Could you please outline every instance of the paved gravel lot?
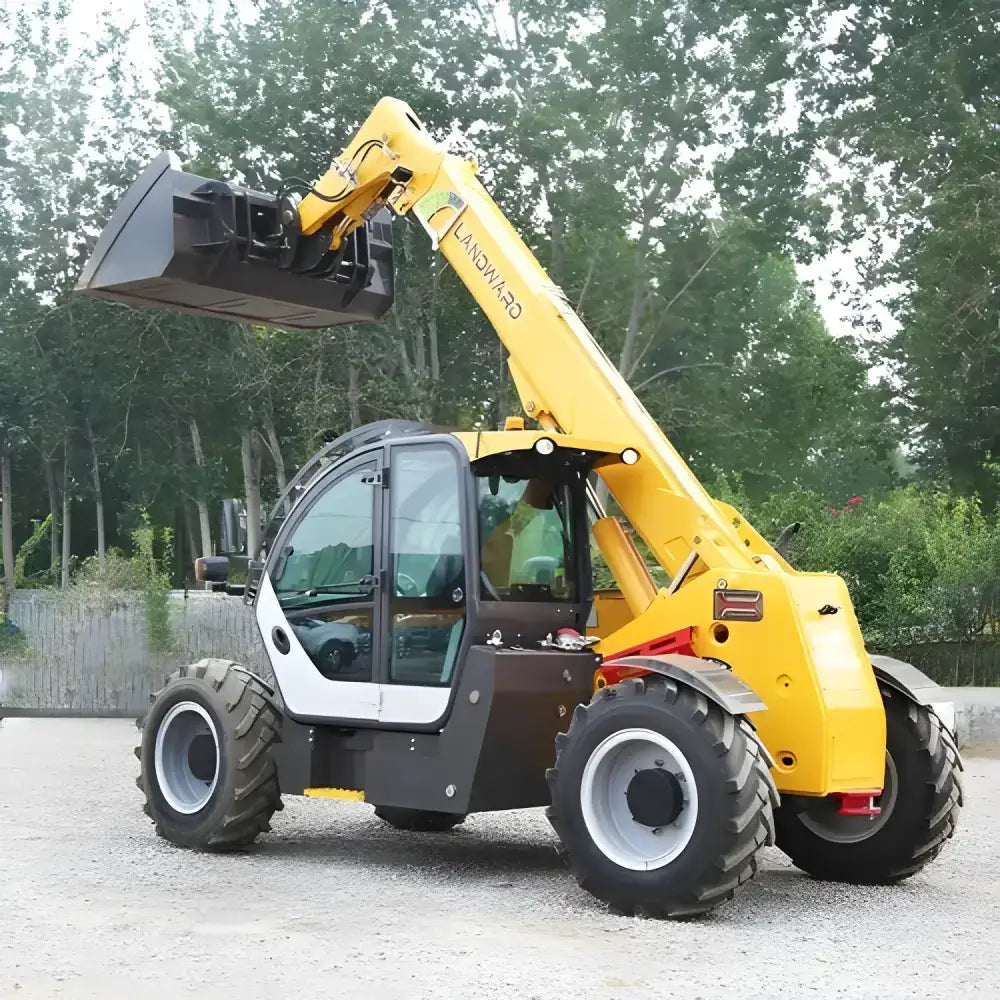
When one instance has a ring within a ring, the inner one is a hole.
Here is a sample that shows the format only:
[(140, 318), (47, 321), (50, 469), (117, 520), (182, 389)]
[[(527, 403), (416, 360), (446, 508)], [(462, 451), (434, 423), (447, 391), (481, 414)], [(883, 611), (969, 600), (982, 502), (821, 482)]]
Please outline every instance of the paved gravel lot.
[(240, 856), (203, 856), (174, 849), (154, 836), (135, 787), (134, 726), (126, 721), (5, 719), (0, 726), (0, 997), (149, 998), (201, 997), (468, 998), (659, 998), (952, 997), (1000, 997), (1000, 761), (988, 746), (967, 760), (967, 800), (959, 835), (927, 872), (894, 889), (860, 889), (817, 883), (796, 872), (774, 851), (743, 896), (706, 918), (677, 924), (615, 917), (577, 888), (553, 851), (553, 836), (540, 810), (476, 817), (451, 834), (402, 834), (382, 826), (364, 805), (291, 799), (254, 851)]

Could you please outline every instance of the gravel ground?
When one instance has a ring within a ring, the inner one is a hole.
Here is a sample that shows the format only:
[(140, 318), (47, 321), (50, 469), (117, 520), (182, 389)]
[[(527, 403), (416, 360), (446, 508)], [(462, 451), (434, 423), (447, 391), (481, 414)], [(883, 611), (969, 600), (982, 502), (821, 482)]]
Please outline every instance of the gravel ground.
[(554, 852), (552, 833), (540, 810), (474, 817), (452, 834), (403, 834), (382, 826), (365, 805), (288, 799), (270, 834), (244, 856), (204, 856), (175, 849), (155, 837), (135, 789), (134, 725), (127, 721), (5, 719), (0, 728), (0, 997), (148, 998), (217, 997), (456, 998), (706, 998), (906, 997), (1000, 997), (1000, 848), (1000, 761), (989, 746), (967, 760), (966, 806), (957, 837), (926, 872), (893, 889), (865, 889), (818, 883), (794, 871), (777, 851), (769, 852), (757, 879), (732, 903), (703, 919), (669, 923), (616, 917), (577, 888)]

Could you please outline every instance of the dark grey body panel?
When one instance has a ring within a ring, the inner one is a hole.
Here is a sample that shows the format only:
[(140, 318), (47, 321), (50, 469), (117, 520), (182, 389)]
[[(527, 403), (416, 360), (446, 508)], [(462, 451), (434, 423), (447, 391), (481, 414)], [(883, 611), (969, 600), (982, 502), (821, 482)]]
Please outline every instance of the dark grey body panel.
[(301, 724), (286, 718), (282, 743), (275, 750), (282, 794), (301, 794), (305, 788), (328, 787), (363, 790), (367, 801), (381, 805), (460, 813), (540, 806), (550, 802), (545, 773), (555, 760), (555, 736), (568, 728), (575, 706), (590, 700), (598, 658), (592, 653), (549, 650), (501, 649), (472, 645), (461, 670), (452, 709), (441, 731), (432, 733)]
[(731, 671), (713, 662), (695, 657), (673, 654), (625, 657), (610, 662), (645, 669), (684, 682), (732, 714), (737, 715), (766, 710), (767, 706), (745, 682)]
[(930, 678), (911, 664), (884, 655), (871, 655), (870, 659), (877, 678), (909, 697), (918, 704), (926, 706), (940, 700), (943, 695), (942, 688)]

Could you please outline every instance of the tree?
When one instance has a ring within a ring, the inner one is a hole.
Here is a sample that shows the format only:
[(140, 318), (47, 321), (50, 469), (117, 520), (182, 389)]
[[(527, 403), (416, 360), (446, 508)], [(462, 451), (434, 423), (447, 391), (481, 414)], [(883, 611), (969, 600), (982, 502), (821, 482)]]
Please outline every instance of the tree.
[(824, 5), (840, 29), (824, 51), (823, 70), (805, 89), (810, 113), (823, 143), (852, 169), (839, 192), (846, 233), (857, 234), (874, 221), (880, 224), (864, 258), (868, 293), (883, 285), (898, 290), (891, 304), (900, 327), (887, 344), (874, 343), (873, 354), (887, 357), (898, 393), (900, 413), (926, 475), (947, 477), (961, 490), (978, 492), (992, 504), (999, 498), (990, 464), (1000, 451), (1000, 424), (994, 402), (1000, 347), (996, 326), (998, 273), (997, 238), (1000, 233), (1000, 144), (996, 106), (1000, 81), (1000, 34), (994, 2), (981, 0), (955, 5), (897, 1)]

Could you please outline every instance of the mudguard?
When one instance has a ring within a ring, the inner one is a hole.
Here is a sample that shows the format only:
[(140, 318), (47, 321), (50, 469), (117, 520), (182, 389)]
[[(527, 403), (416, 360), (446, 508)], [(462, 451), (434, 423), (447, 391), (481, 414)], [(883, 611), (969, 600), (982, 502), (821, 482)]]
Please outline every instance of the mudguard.
[(879, 681), (902, 693), (921, 706), (928, 706), (945, 700), (943, 688), (911, 664), (887, 656), (873, 655), (870, 658), (875, 674)]
[(733, 715), (739, 715), (766, 710), (767, 706), (747, 684), (730, 670), (720, 664), (696, 657), (674, 654), (624, 657), (602, 664), (601, 671), (612, 667), (615, 673), (621, 673), (620, 668), (627, 668), (626, 675), (638, 677), (642, 673), (654, 673), (685, 683)]

